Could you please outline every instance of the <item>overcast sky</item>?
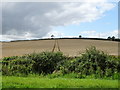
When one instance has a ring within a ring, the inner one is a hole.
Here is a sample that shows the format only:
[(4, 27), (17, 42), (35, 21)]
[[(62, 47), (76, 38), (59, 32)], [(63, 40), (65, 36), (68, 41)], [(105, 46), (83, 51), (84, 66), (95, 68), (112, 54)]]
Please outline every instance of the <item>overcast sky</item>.
[(2, 3), (2, 35), (0, 35), (1, 38), (0, 41), (4, 41), (24, 39), (48, 38), (53, 34), (57, 37), (77, 37), (81, 34), (84, 37), (98, 37), (105, 38), (109, 36), (116, 36), (117, 38), (118, 28), (118, 3), (112, 2), (103, 2), (107, 0), (98, 0), (98, 2), (68, 2), (70, 3), (64, 2), (16, 2), (6, 2)]

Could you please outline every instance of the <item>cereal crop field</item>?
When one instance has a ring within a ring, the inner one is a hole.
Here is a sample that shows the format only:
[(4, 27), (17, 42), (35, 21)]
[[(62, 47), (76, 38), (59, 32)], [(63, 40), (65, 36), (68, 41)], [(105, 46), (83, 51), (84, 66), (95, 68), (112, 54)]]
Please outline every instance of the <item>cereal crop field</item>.
[[(81, 39), (60, 39), (58, 40), (59, 46), (61, 51), (66, 55), (73, 56), (77, 56), (81, 54), (79, 53), (84, 53), (85, 49), (91, 46), (95, 46), (96, 48), (105, 52), (111, 55), (118, 55), (118, 42), (114, 41), (101, 40), (97, 40)], [(35, 40), (23, 41), (7, 42), (1, 42), (0, 44), (2, 47), (1, 46), (2, 52), (1, 51), (2, 55), (1, 54), (0, 58), (4, 57), (13, 56), (20, 56), (25, 54), (29, 54), (34, 52), (51, 51), (52, 51), (53, 47), (55, 43), (55, 40), (53, 39), (49, 39), (51, 40)], [(58, 49), (57, 47), (58, 45), (56, 45), (55, 51), (59, 51), (56, 49)]]

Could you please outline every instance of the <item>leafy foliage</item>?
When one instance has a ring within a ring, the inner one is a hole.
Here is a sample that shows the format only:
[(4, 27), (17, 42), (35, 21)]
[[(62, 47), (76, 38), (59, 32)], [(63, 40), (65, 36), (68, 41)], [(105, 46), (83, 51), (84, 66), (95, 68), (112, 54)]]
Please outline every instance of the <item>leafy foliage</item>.
[(27, 58), (16, 58), (16, 59), (8, 61), (3, 61), (2, 70), (2, 74), (5, 75), (18, 75), (22, 74), (27, 75), (30, 73), (31, 73), (32, 70), (32, 66), (34, 63), (35, 62)]
[(85, 78), (89, 76), (96, 78), (107, 78), (118, 79), (118, 77), (120, 70), (119, 71), (120, 66), (119, 61), (120, 63), (120, 57), (112, 56), (111, 56), (107, 54), (102, 51), (98, 50), (94, 47), (93, 46), (85, 50), (87, 51), (80, 56), (76, 58), (72, 58), (64, 56), (63, 53), (59, 52), (50, 52), (34, 53), (27, 55), (19, 57), (18, 56), (10, 57), (3, 58), (2, 65), (2, 74), (5, 75), (21, 75), (38, 74), (42, 74), (47, 75), (45, 74), (50, 74), (54, 77), (59, 77), (57, 76), (69, 74), (72, 76), (72, 75), (77, 78)]
[(66, 61), (64, 62), (60, 62), (62, 63), (58, 65), (57, 70), (59, 70), (63, 73), (65, 74), (70, 73), (78, 73), (79, 76), (77, 77), (83, 78), (89, 75), (94, 75), (95, 78), (111, 77), (114, 78), (112, 79), (118, 78), (118, 74), (119, 70), (118, 68), (120, 68), (119, 61), (120, 59), (112, 56), (110, 56), (106, 54), (102, 51), (97, 50), (95, 47), (91, 47), (85, 50), (87, 51), (83, 54), (82, 55), (80, 58), (73, 60)]
[(64, 55), (60, 52), (53, 53), (51, 52), (44, 52), (40, 53), (35, 53), (20, 57), (12, 58), (14, 57), (5, 58), (3, 59), (2, 66), (3, 75), (14, 75), (18, 73), (23, 74), (29, 75), (27, 74), (31, 73), (36, 73), (40, 74), (42, 73), (44, 74), (51, 73), (55, 70), (57, 63), (63, 60), (65, 60), (65, 56), (62, 56)]
[(33, 64), (33, 69), (35, 73), (43, 73), (47, 74), (48, 73), (52, 73), (55, 69), (57, 65), (58, 62), (65, 60), (65, 56), (62, 56), (64, 55), (60, 52), (55, 52), (57, 53), (53, 52), (43, 52), (39, 54), (34, 53), (29, 55), (28, 54), (28, 58), (29, 58), (34, 61), (36, 62)]

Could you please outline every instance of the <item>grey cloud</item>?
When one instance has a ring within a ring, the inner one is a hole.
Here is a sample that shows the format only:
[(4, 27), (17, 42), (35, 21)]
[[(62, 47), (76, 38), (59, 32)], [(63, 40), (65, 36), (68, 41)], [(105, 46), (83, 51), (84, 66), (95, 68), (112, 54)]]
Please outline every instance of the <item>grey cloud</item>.
[[(13, 35), (12, 39), (13, 39), (15, 34), (15, 38), (16, 40), (16, 36), (21, 37), (26, 39), (26, 33), (29, 33), (31, 38), (41, 38), (48, 34), (52, 29), (54, 27), (58, 26), (62, 26), (72, 24), (77, 24), (83, 22), (89, 22), (97, 19), (102, 16), (102, 15), (105, 11), (110, 9), (113, 8), (114, 5), (110, 3), (105, 3), (107, 4), (102, 3), (100, 7), (99, 5), (99, 9), (97, 8), (98, 4), (99, 3), (94, 4), (86, 3), (83, 2), (79, 3), (65, 3), (41, 2), (31, 3), (29, 2), (20, 2), (16, 3), (3, 3), (2, 12), (2, 34), (5, 35), (9, 35), (9, 39), (11, 35)], [(105, 6), (106, 5), (110, 6), (109, 8), (105, 9), (101, 6)], [(103, 13), (100, 13), (101, 12)]]
[[(33, 33), (34, 37), (36, 35), (40, 37), (44, 36), (50, 29), (48, 22), (49, 24), (49, 22), (47, 18), (45, 18), (44, 13), (57, 7), (58, 6), (54, 3), (43, 3), (45, 4), (41, 3), (17, 3), (13, 4), (13, 3), (8, 3), (8, 4), (12, 4), (14, 5), (13, 6), (6, 9), (7, 5), (7, 4), (5, 4), (6, 6), (3, 7), (3, 11), (2, 16), (3, 20), (2, 25), (3, 28), (2, 29), (3, 31), (2, 32), (3, 36), (5, 34), (12, 34), (12, 31), (16, 31), (16, 34), (19, 35), (24, 35), (26, 31), (27, 32)], [(11, 8), (13, 9), (8, 9)], [(35, 17), (35, 21), (34, 19)]]

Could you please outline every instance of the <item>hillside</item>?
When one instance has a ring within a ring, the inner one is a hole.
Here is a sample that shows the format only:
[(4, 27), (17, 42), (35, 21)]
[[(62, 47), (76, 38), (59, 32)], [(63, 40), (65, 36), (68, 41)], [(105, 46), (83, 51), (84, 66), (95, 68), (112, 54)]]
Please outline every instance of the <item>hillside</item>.
[[(82, 39), (60, 39), (58, 40), (59, 44), (61, 50), (64, 54), (72, 56), (76, 56), (80, 54), (78, 53), (83, 53), (87, 47), (94, 46), (98, 47), (97, 48), (97, 49), (102, 50), (105, 52), (110, 54), (111, 55), (118, 55), (118, 42), (112, 41), (102, 40), (98, 40)], [(1, 42), (0, 44), (2, 43), (2, 56), (0, 56), (0, 58), (3, 57), (21, 55), (27, 54), (35, 52), (50, 51), (52, 51), (55, 41), (56, 40), (50, 39), (52, 40), (39, 40), (23, 41), (8, 42)]]

